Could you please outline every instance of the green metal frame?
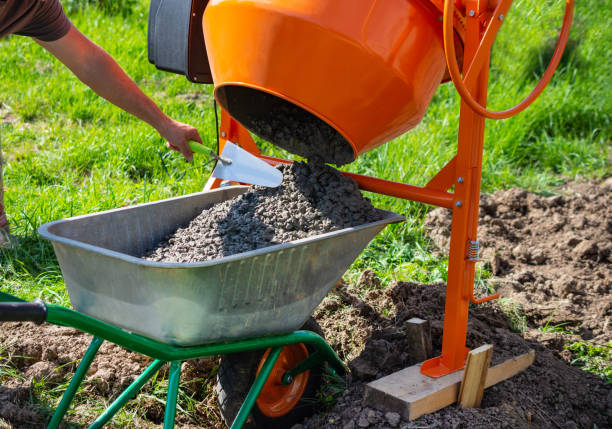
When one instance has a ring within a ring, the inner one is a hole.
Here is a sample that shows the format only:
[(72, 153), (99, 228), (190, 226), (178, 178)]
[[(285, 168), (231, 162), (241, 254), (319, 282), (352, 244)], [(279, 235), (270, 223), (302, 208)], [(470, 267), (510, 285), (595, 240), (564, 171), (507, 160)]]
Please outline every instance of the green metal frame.
[[(348, 369), (322, 337), (310, 331), (298, 331), (283, 335), (255, 338), (231, 342), (187, 347), (174, 346), (125, 331), (117, 327), (70, 309), (61, 306), (48, 304), (46, 321), (57, 325), (71, 327), (94, 336), (92, 341), (47, 427), (51, 429), (58, 428), (103, 341), (108, 341), (127, 349), (151, 357), (154, 361), (91, 425), (90, 429), (101, 428), (131, 399), (135, 396), (148, 380), (166, 363), (170, 363), (169, 381), (164, 422), (164, 429), (173, 429), (182, 361), (212, 356), (264, 349), (272, 349), (254, 382), (231, 428), (236, 429), (242, 428), (284, 346), (302, 343), (312, 346), (315, 350), (313, 354), (283, 376), (283, 382), (292, 379), (298, 374), (326, 362), (330, 365), (330, 370), (345, 374)], [(0, 292), (0, 302), (26, 302), (12, 295)]]

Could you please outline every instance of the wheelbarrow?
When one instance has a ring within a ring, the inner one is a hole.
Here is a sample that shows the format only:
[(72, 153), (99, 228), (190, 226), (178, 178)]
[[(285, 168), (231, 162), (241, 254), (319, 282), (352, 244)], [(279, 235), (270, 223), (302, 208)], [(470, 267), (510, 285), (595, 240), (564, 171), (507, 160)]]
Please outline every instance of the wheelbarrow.
[[(101, 428), (127, 403), (164, 364), (171, 363), (163, 428), (173, 428), (182, 361), (222, 354), (219, 376), (222, 399), (221, 410), (225, 420), (233, 428), (241, 428), (251, 417), (257, 426), (288, 427), (302, 418), (309, 402), (305, 395), (316, 390), (322, 368), (341, 376), (347, 368), (313, 326), (305, 325), (313, 311), (371, 239), (388, 224), (404, 221), (402, 216), (381, 209), (382, 219), (371, 223), (200, 263), (163, 263), (143, 260), (139, 256), (181, 225), (186, 224), (204, 209), (246, 192), (246, 186), (235, 186), (52, 222), (39, 227), (39, 234), (53, 243), (74, 310), (38, 301), (26, 302), (8, 294), (0, 293), (0, 320), (46, 322), (74, 328), (93, 335), (91, 343), (48, 425), (52, 429), (59, 426), (101, 345), (105, 340), (155, 360), (95, 421), (89, 428)], [(252, 381), (250, 390), (237, 393), (235, 385)]]

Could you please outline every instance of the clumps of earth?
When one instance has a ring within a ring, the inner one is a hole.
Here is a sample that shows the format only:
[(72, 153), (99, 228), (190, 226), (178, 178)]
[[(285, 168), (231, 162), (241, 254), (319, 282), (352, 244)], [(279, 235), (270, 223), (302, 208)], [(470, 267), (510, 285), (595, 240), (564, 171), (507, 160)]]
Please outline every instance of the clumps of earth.
[[(547, 428), (551, 429), (609, 427), (612, 423), (612, 387), (599, 377), (569, 365), (572, 356), (559, 355), (559, 350), (563, 350), (563, 343), (550, 343), (529, 335), (514, 332), (514, 322), (495, 301), (470, 308), (466, 345), (471, 349), (487, 344), (493, 344), (492, 365), (496, 365), (534, 349), (535, 361), (527, 370), (485, 390), (481, 408), (461, 409), (454, 405), (409, 422), (396, 413), (377, 409), (364, 401), (364, 390), (367, 383), (420, 362), (409, 339), (407, 321), (415, 317), (429, 321), (434, 355), (439, 355), (441, 351), (446, 284), (425, 284), (409, 282), (394, 282), (385, 287), (372, 271), (365, 270), (356, 284), (340, 284), (329, 294), (315, 311), (314, 317), (320, 325), (329, 344), (349, 366), (351, 374), (342, 393), (332, 408), (307, 419), (291, 429), (346, 429), (489, 428)], [(332, 384), (322, 394), (332, 396), (339, 386)]]
[[(594, 182), (567, 185), (558, 195), (542, 196), (516, 188), (498, 191), (490, 195), (482, 195), (480, 203), (479, 236), (483, 249), (482, 256), (494, 276), (490, 281), (501, 295), (517, 303), (529, 322), (541, 327), (572, 332), (584, 339), (604, 346), (612, 337), (612, 177), (601, 185)], [(442, 249), (447, 248), (450, 232), (451, 212), (445, 209), (436, 209), (428, 214), (426, 224), (434, 241)]]
[(356, 182), (321, 162), (311, 161), (309, 163), (299, 162), (279, 167), (284, 175), (282, 184), (278, 188), (252, 187), (242, 195), (215, 205), (203, 211), (187, 225), (179, 229), (145, 254), (145, 258), (152, 261), (186, 263), (210, 260), (342, 229), (380, 220), (382, 215), (359, 190)]

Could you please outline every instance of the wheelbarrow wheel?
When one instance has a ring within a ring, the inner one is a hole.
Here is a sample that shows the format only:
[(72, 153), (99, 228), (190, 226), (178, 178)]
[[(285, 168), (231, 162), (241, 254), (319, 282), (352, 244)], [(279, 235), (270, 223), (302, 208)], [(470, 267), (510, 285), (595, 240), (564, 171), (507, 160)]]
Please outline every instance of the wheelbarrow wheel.
[[(299, 375), (288, 385), (281, 385), (277, 383), (266, 383), (244, 427), (253, 428), (287, 429), (315, 412), (317, 404), (317, 395), (322, 383), (322, 367), (316, 367)], [(223, 418), (228, 428), (232, 424), (263, 362), (267, 356), (267, 351), (253, 351), (222, 356), (219, 368), (216, 388), (219, 406)], [(281, 375), (301, 361), (314, 351), (311, 347), (303, 344), (284, 347), (270, 377), (276, 373)], [(322, 330), (314, 319), (310, 318), (300, 329), (314, 332), (323, 337)]]

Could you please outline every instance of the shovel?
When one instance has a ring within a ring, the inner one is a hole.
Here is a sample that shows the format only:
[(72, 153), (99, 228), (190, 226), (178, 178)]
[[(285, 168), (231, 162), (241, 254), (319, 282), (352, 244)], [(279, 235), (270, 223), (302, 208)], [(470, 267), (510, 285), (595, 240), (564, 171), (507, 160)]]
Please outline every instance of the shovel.
[(270, 165), (247, 151), (228, 141), (227, 140), (220, 156), (210, 151), (202, 145), (194, 142), (188, 142), (192, 151), (204, 154), (212, 157), (217, 160), (216, 166), (212, 173), (213, 177), (237, 182), (263, 186), (268, 187), (275, 187), (279, 186), (283, 179), (281, 171)]

